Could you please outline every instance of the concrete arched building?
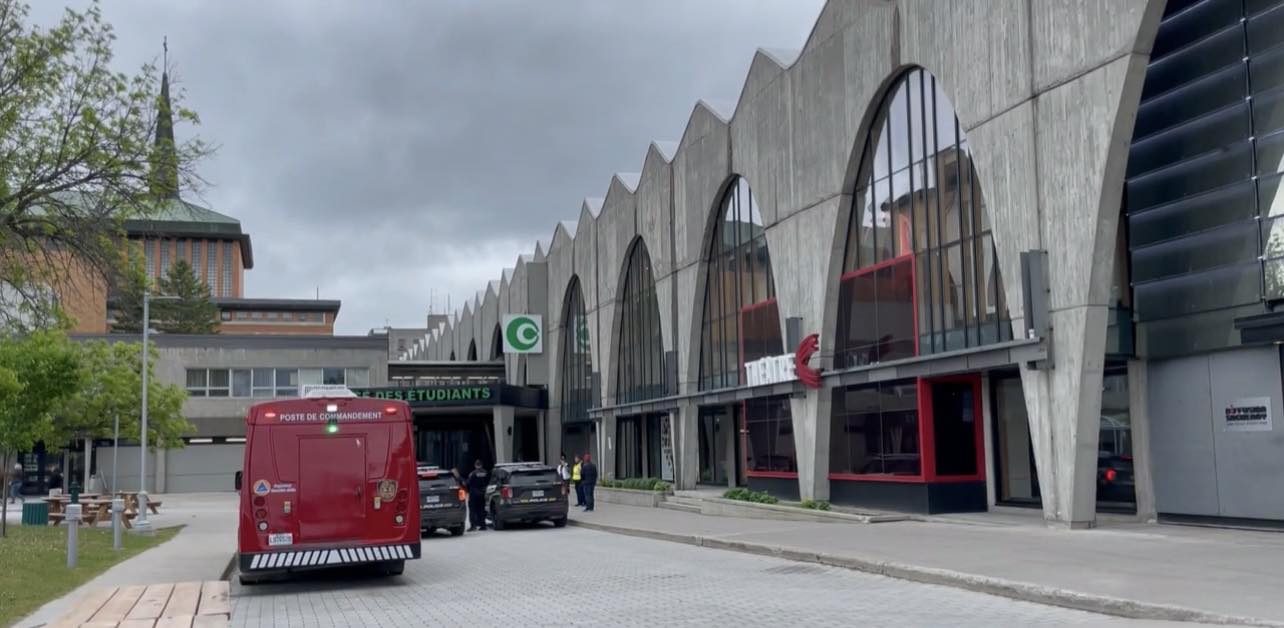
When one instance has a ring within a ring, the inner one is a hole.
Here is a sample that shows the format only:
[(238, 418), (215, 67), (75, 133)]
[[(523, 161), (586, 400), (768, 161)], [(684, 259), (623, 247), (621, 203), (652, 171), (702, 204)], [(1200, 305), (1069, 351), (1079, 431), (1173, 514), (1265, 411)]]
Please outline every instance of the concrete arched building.
[[(831, 0), (799, 52), (758, 52), (735, 104), (696, 103), (678, 142), (648, 145), (640, 173), (613, 176), (602, 199), (585, 200), (575, 221), (564, 222), (415, 348), (417, 360), (504, 358), (510, 383), (548, 387), (544, 452), (593, 450), (607, 476), (670, 475), (680, 487), (741, 484), (788, 496), (928, 512), (984, 509), (998, 503), (1040, 504), (1048, 522), (1090, 526), (1100, 504), (1171, 515), (1284, 519), (1282, 488), (1261, 470), (1284, 471), (1269, 417), (1281, 409), (1280, 358), (1271, 338), (1273, 299), (1284, 294), (1271, 271), (1273, 233), (1256, 229), (1273, 212), (1266, 180), (1282, 169), (1267, 135), (1284, 125), (1257, 95), (1284, 83), (1273, 56), (1284, 16), (1279, 0), (992, 0)], [(500, 317), (512, 313), (543, 315), (543, 353), (502, 355)], [(1234, 185), (1251, 186), (1252, 206), (1223, 219), (1183, 208)], [(811, 333), (819, 336), (819, 389), (796, 381), (781, 363)], [(1200, 234), (1234, 222), (1252, 237), (1217, 240)], [(1220, 104), (1205, 102), (1229, 88), (1204, 87), (1228, 72), (1231, 98)], [(1244, 153), (1254, 157), (1243, 166), (1217, 161)]]

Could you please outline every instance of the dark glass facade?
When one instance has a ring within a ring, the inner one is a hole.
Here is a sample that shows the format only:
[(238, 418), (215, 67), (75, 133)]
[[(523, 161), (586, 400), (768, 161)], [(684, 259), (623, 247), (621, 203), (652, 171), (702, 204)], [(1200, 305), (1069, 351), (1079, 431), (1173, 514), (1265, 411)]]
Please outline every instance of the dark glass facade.
[(640, 239), (635, 241), (627, 258), (624, 287), (618, 307), (620, 320), (617, 367), (617, 399), (621, 404), (665, 396), (667, 392), (659, 310), (651, 261), (644, 243)]
[(747, 181), (736, 176), (725, 193), (714, 225), (709, 252), (701, 342), (700, 388), (704, 390), (738, 386), (744, 382), (743, 363), (763, 356), (784, 354), (784, 350), (775, 298), (774, 284), (763, 222)]
[(921, 476), (921, 451), (919, 429), (917, 382), (913, 380), (903, 380), (862, 387), (849, 387), (834, 394), (833, 427), (830, 444), (830, 469), (832, 473), (859, 475), (880, 474)]
[(1280, 194), (1284, 151), (1284, 3), (1279, 0), (1174, 0), (1168, 4), (1155, 41), (1142, 93), (1127, 169), (1124, 205), (1139, 352), (1152, 357), (1169, 357), (1237, 345), (1232, 319), (1262, 311), (1262, 303), (1284, 299), (1284, 198)]
[(1008, 340), (1012, 331), (998, 271), (989, 218), (967, 144), (952, 106), (934, 77), (919, 68), (906, 73), (892, 86), (864, 146), (844, 260), (836, 350), (836, 364), (842, 368), (930, 353), (958, 350)]
[(589, 323), (578, 278), (572, 280), (567, 292), (560, 328), (561, 342), (561, 414), (563, 423), (585, 422), (590, 420), (587, 412), (593, 406), (592, 391), (592, 365)]

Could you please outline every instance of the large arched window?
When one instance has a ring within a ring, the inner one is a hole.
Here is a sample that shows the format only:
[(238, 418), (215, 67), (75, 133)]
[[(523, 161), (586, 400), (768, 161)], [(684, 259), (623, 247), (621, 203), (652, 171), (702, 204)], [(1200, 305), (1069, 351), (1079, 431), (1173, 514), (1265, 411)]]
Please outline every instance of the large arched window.
[(644, 243), (639, 238), (633, 245), (627, 258), (625, 281), (619, 304), (619, 337), (617, 356), (617, 400), (624, 403), (659, 397), (665, 395), (664, 357), (658, 303), (651, 261)]
[(935, 78), (919, 68), (906, 73), (892, 86), (865, 144), (846, 244), (836, 340), (836, 361), (840, 368), (990, 344), (1011, 338), (1010, 322), (999, 277), (989, 218), (970, 154), (954, 110)]
[(491, 361), (499, 361), (503, 359), (503, 348), (501, 330), (501, 326), (497, 323), (492, 334), (491, 353), (490, 357)]
[(700, 389), (713, 389), (738, 386), (743, 383), (743, 364), (766, 356), (784, 354), (770, 260), (763, 221), (746, 179), (736, 177), (726, 191), (713, 224), (713, 231), (707, 256), (708, 266), (700, 350)]
[(469, 341), (470, 342), (467, 353), (467, 360), (470, 362), (474, 362), (478, 359), (476, 343), (475, 339)]
[(576, 277), (571, 283), (567, 290), (561, 323), (561, 411), (563, 423), (583, 422), (589, 420), (588, 411), (593, 404), (592, 393), (592, 366), (589, 323), (579, 282)]

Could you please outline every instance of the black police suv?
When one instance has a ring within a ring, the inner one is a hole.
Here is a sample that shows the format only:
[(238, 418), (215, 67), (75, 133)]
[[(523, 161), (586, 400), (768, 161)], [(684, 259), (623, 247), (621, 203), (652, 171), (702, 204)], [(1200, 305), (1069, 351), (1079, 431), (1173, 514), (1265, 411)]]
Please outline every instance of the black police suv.
[(567, 523), (568, 506), (567, 489), (554, 468), (543, 463), (501, 463), (494, 467), (490, 483), (487, 488), (487, 501), (490, 517), (496, 530), (503, 530), (509, 523), (550, 521), (557, 527), (562, 527)]
[(426, 534), (440, 528), (448, 530), (452, 536), (459, 536), (464, 533), (466, 518), (466, 491), (457, 481), (451, 473), (443, 471), (435, 467), (418, 467), (419, 491), (420, 495), (421, 531)]

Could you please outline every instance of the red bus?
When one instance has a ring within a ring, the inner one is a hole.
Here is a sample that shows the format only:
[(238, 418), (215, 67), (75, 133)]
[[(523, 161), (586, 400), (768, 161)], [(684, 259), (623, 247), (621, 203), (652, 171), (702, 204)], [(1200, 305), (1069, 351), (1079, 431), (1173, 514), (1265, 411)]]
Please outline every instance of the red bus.
[(270, 401), (251, 406), (246, 419), (246, 438), (243, 469), (235, 479), (240, 495), (238, 550), (241, 581), (247, 583), (292, 572), (365, 564), (393, 575), (402, 573), (405, 560), (420, 558), (420, 524), (419, 495), (409, 406), (403, 401), (358, 398), (349, 391), (330, 389), (305, 393), (305, 398)]

